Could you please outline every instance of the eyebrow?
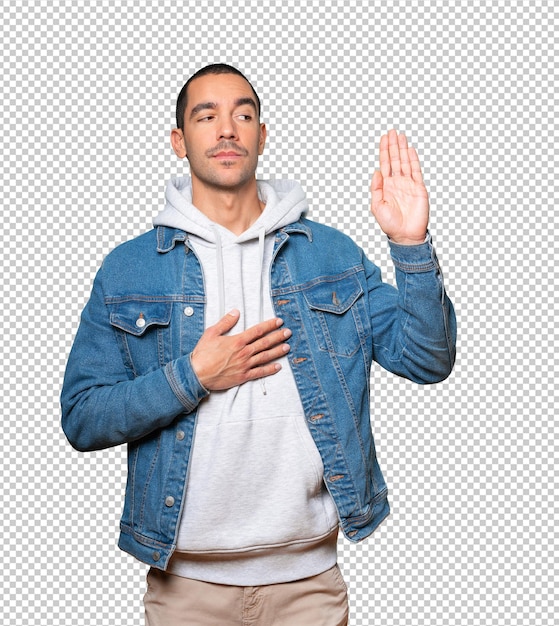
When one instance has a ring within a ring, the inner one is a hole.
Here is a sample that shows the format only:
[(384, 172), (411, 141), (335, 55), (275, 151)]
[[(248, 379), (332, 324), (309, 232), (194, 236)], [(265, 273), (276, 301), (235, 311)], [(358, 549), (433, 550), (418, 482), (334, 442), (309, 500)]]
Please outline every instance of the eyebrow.
[[(192, 119), (195, 115), (204, 110), (213, 110), (217, 109), (217, 103), (213, 102), (204, 102), (198, 104), (194, 106), (190, 113), (190, 119)], [(249, 97), (244, 97), (236, 99), (234, 103), (236, 107), (246, 105), (250, 105), (254, 109), (255, 113), (257, 109), (255, 101)]]

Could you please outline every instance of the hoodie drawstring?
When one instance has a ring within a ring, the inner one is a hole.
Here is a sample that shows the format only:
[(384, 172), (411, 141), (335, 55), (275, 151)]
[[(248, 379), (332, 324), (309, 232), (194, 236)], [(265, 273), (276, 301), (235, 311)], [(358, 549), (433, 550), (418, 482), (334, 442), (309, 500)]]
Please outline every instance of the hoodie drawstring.
[(223, 258), (222, 243), (218, 228), (213, 224), (212, 229), (214, 233), (216, 241), (216, 251), (217, 273), (218, 292), (219, 312), (219, 320), (225, 315), (225, 294), (224, 277)]
[(259, 258), (261, 271), (260, 274), (259, 297), (259, 322), (264, 321), (264, 273), (265, 270), (264, 265), (265, 239), (265, 228), (261, 228), (259, 231)]
[[(259, 256), (261, 272), (260, 273), (259, 296), (259, 322), (262, 322), (264, 317), (264, 274), (265, 270), (264, 266), (265, 236), (266, 232), (264, 227), (259, 230)], [(261, 377), (260, 382), (263, 395), (267, 394), (265, 379)]]
[[(218, 228), (214, 224), (211, 229), (214, 233), (216, 242), (216, 258), (218, 291), (219, 313), (219, 320), (225, 315), (225, 290), (222, 243)], [(263, 226), (258, 233), (258, 253), (260, 272), (260, 277), (258, 289), (259, 304), (258, 321), (260, 322), (264, 321), (264, 274), (265, 270), (264, 263), (266, 230)], [(261, 377), (260, 384), (263, 395), (267, 394), (265, 379)]]

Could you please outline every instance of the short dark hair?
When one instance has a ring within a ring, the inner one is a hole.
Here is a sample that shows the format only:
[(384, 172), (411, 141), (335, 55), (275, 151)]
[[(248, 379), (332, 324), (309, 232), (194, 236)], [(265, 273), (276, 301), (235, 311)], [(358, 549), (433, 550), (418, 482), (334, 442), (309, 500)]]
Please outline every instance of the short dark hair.
[(176, 109), (176, 119), (177, 127), (182, 130), (184, 129), (184, 117), (187, 104), (187, 95), (188, 87), (192, 81), (205, 75), (232, 74), (242, 77), (249, 85), (256, 99), (257, 109), (257, 113), (260, 118), (261, 106), (261, 102), (253, 86), (243, 73), (236, 68), (226, 64), (219, 63), (206, 66), (202, 68), (192, 75), (183, 86), (177, 98)]

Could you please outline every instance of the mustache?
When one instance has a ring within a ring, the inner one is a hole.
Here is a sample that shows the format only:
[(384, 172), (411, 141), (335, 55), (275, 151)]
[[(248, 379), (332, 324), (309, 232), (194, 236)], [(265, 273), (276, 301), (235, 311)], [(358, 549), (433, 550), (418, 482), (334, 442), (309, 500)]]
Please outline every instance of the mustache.
[(225, 151), (232, 151), (237, 153), (243, 156), (247, 156), (248, 154), (247, 150), (239, 146), (235, 143), (230, 141), (222, 141), (215, 147), (211, 149), (206, 152), (206, 156), (210, 157), (214, 156), (220, 152)]

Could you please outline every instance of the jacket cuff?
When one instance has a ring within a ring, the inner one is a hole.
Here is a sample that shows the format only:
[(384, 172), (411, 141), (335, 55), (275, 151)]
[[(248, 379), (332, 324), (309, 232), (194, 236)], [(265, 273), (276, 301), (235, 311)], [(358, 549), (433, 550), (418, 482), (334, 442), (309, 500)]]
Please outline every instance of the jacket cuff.
[(415, 245), (401, 245), (389, 240), (390, 251), (391, 257), (396, 268), (406, 272), (427, 272), (439, 268), (438, 262), (432, 242), (431, 236), (428, 232), (424, 243)]
[(165, 367), (165, 374), (171, 388), (179, 400), (188, 411), (192, 411), (197, 407), (201, 400), (208, 396), (210, 392), (201, 384), (192, 366), (190, 355), (169, 362)]

